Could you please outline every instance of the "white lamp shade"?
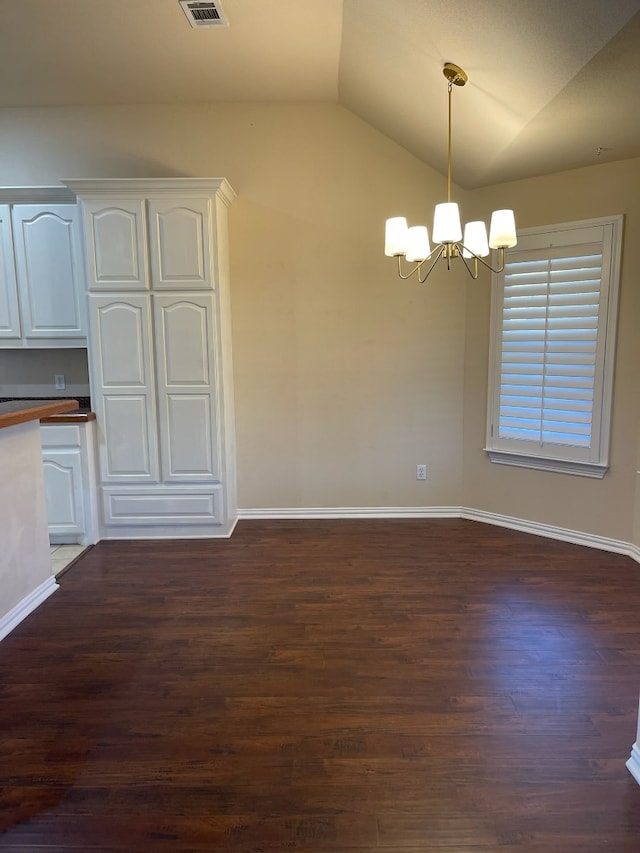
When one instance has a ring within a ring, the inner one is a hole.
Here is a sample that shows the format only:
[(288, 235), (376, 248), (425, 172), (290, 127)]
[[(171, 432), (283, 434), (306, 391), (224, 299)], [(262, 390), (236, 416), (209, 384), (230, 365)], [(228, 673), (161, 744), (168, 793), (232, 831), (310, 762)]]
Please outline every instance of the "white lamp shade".
[(398, 255), (404, 255), (407, 249), (408, 231), (407, 221), (405, 217), (394, 217), (386, 220), (385, 235), (385, 255), (391, 257)]
[(460, 241), (462, 237), (462, 233), (459, 209), (457, 203), (447, 202), (436, 205), (434, 214), (433, 237), (434, 243), (451, 243)]
[(422, 262), (430, 255), (431, 251), (429, 242), (428, 233), (426, 226), (414, 226), (409, 228), (407, 233), (408, 239), (407, 243), (406, 260), (410, 262)]
[(472, 221), (465, 224), (463, 243), (463, 258), (471, 258), (472, 256), (483, 257), (489, 255), (489, 249), (486, 226), (483, 221)]
[(509, 248), (514, 247), (517, 243), (517, 239), (514, 214), (513, 210), (505, 209), (493, 211), (491, 218), (489, 238), (489, 245), (492, 249), (501, 248)]

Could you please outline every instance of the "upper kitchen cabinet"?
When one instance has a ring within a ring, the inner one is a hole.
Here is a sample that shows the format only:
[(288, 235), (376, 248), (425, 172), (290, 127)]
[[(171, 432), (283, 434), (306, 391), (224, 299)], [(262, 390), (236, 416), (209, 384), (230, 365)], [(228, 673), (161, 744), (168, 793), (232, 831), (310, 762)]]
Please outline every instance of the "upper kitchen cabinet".
[(149, 210), (152, 282), (154, 290), (210, 289), (213, 285), (211, 279), (210, 246), (211, 200), (194, 198), (181, 200), (167, 199), (149, 199)]
[(16, 204), (0, 206), (0, 346), (16, 348), (55, 347), (86, 347), (85, 294), (82, 241), (78, 209), (75, 204)]
[(84, 199), (83, 212), (87, 257), (87, 282), (89, 291), (116, 291), (145, 290), (149, 289), (147, 254), (147, 232), (144, 200), (133, 198), (101, 199)]
[(87, 287), (91, 292), (209, 290), (215, 287), (217, 236), (215, 229), (215, 200), (194, 194), (202, 191), (195, 181), (183, 180), (181, 184), (183, 196), (177, 198), (170, 179), (157, 182), (159, 197), (143, 199), (135, 196), (141, 186), (141, 181), (125, 180), (110, 183), (106, 180), (106, 191), (102, 189), (100, 198), (83, 195), (95, 191), (95, 182), (68, 182), (81, 192), (87, 260)]

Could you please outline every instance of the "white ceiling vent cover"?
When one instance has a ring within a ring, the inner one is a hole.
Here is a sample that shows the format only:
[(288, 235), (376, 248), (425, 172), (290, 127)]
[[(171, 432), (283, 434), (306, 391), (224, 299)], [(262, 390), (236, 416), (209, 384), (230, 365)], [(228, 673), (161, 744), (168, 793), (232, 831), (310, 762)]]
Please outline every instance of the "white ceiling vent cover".
[(228, 23), (219, 2), (198, 2), (198, 0), (179, 0), (181, 6), (191, 26), (195, 28), (218, 26), (228, 27)]

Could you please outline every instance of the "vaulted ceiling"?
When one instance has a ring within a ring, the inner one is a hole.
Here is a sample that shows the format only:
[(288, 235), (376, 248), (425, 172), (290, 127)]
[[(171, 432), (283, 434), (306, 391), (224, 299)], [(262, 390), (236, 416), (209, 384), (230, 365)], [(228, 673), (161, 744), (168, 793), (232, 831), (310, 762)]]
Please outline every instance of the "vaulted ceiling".
[(292, 101), (340, 103), (439, 171), (446, 171), (447, 87), (441, 70), (445, 61), (455, 62), (469, 73), (469, 83), (453, 92), (454, 181), (468, 188), (602, 162), (640, 156), (640, 0), (383, 0), (218, 0), (230, 26), (191, 29), (177, 0), (1, 0), (0, 35), (0, 107), (237, 101)]

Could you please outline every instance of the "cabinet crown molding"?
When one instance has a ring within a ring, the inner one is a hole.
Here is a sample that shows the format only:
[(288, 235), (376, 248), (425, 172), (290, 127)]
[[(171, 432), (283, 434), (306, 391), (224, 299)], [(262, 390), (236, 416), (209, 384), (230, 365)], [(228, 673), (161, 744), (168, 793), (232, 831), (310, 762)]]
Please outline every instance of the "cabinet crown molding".
[(160, 192), (167, 195), (177, 195), (183, 197), (187, 194), (193, 197), (198, 195), (209, 196), (215, 193), (228, 207), (233, 201), (237, 195), (229, 183), (225, 178), (114, 178), (92, 179), (65, 179), (61, 182), (77, 195), (113, 195), (121, 198), (129, 196), (138, 197), (152, 191), (156, 193)]

